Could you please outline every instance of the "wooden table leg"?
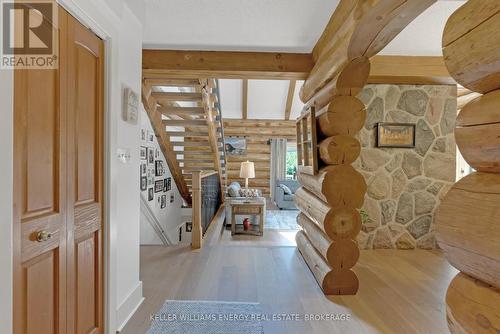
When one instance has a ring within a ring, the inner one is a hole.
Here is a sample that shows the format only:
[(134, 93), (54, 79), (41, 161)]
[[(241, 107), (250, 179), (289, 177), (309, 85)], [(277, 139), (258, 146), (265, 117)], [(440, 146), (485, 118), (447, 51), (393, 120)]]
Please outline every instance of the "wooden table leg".
[(231, 234), (233, 237), (236, 231), (235, 230), (235, 215), (232, 211), (231, 220)]

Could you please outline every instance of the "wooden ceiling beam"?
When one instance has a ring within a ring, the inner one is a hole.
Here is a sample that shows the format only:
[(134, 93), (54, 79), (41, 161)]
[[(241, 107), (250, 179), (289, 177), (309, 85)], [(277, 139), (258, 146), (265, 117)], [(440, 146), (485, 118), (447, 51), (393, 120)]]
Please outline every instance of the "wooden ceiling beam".
[(248, 79), (243, 79), (242, 90), (242, 119), (247, 119), (248, 117)]
[(158, 50), (150, 50), (144, 49), (142, 58), (143, 74), (144, 78), (158, 78), (162, 76), (170, 78), (221, 78), (244, 79), (278, 79), (289, 80), (306, 78), (314, 65), (311, 54), (294, 53), (248, 52), (202, 51)]
[(291, 112), (293, 101), (295, 90), (296, 84), (296, 80), (290, 80), (287, 96), (285, 111), (285, 120), (289, 120)]
[[(337, 89), (342, 89), (341, 94), (354, 93), (350, 89), (359, 89), (366, 81), (364, 67), (366, 60), (376, 55), (415, 18), (433, 4), (437, 0), (422, 0), (418, 1), (396, 0), (373, 1), (355, 0), (341, 0), (324, 31), (313, 50), (315, 64), (300, 91), (300, 98), (305, 103), (315, 102), (317, 95), (321, 96), (322, 103), (337, 93)], [(318, 108), (323, 107), (317, 103)]]
[(447, 84), (449, 85), (456, 84), (455, 80), (451, 77), (444, 63), (443, 57), (439, 56), (375, 56), (370, 59), (371, 67), (368, 79), (368, 83), (399, 84)]

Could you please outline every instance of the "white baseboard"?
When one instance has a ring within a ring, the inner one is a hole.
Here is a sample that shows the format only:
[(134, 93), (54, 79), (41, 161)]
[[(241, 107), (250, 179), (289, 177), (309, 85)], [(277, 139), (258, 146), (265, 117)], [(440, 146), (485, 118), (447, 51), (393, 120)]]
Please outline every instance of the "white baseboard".
[(137, 310), (145, 299), (143, 296), (142, 281), (139, 281), (135, 289), (133, 289), (123, 303), (118, 307), (117, 312), (117, 323), (118, 324), (117, 332), (119, 332), (124, 328), (127, 323)]

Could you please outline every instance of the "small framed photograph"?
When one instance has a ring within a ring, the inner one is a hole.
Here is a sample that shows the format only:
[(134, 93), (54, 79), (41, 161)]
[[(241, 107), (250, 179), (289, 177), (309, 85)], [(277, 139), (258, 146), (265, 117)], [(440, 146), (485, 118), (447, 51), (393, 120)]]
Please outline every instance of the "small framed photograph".
[(235, 137), (232, 136), (224, 138), (226, 155), (230, 156), (237, 156), (246, 155), (246, 138), (244, 137)]
[(147, 134), (147, 141), (150, 143), (154, 143), (154, 138), (155, 136), (153, 131), (149, 131), (148, 129)]
[(155, 176), (163, 176), (164, 172), (164, 170), (163, 161), (160, 160), (156, 160), (155, 163)]
[(155, 193), (162, 192), (163, 190), (163, 180), (156, 180), (154, 184), (154, 191)]
[(412, 123), (377, 123), (377, 147), (394, 148), (415, 148), (415, 141), (416, 125)]
[(147, 166), (146, 162), (141, 162), (140, 167), (140, 176), (142, 177), (147, 175)]
[(166, 195), (161, 195), (161, 201), (160, 208), (162, 209), (166, 207)]
[(168, 190), (167, 179), (164, 179), (163, 181), (164, 183), (163, 188), (163, 192), (167, 192)]
[(167, 180), (167, 191), (170, 191), (171, 189), (171, 177), (168, 177)]
[(192, 232), (192, 222), (186, 222), (186, 224), (185, 231), (188, 232)]
[(154, 162), (154, 149), (152, 148), (148, 148), (148, 162), (149, 164), (153, 164)]
[(154, 167), (152, 168), (148, 168), (147, 174), (148, 182), (148, 186), (152, 186), (154, 185), (154, 181), (155, 175), (154, 176), (155, 170), (154, 172)]
[(153, 188), (149, 188), (148, 191), (148, 201), (152, 201), (154, 198), (154, 193)]
[(171, 193), (170, 198), (170, 203), (173, 203), (174, 201), (174, 195), (175, 194)]
[(142, 141), (146, 141), (146, 129), (141, 128), (141, 139)]
[(147, 178), (145, 177), (141, 177), (140, 180), (140, 187), (141, 191), (145, 191), (147, 188)]
[(143, 160), (147, 160), (147, 147), (141, 146), (140, 149), (140, 159)]
[(160, 156), (160, 150), (157, 148), (155, 148), (155, 159), (158, 159)]
[(122, 116), (123, 120), (131, 124), (137, 124), (138, 120), (139, 95), (129, 87), (123, 87), (123, 105)]

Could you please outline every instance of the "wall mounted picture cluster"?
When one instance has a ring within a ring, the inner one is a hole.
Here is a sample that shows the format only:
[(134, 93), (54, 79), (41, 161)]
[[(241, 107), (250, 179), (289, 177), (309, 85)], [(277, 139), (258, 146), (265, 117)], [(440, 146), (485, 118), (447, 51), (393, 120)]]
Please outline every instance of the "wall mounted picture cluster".
[[(171, 188), (171, 177), (159, 179), (157, 181), (156, 177), (163, 177), (166, 172), (165, 162), (161, 158), (161, 154), (159, 149), (155, 147), (151, 147), (150, 144), (154, 143), (154, 132), (145, 129), (141, 129), (141, 139), (148, 146), (140, 146), (140, 187), (141, 191), (148, 191), (148, 201), (153, 201), (156, 193), (168, 192)], [(167, 199), (167, 195), (159, 194), (157, 198), (159, 204), (162, 209), (166, 207)], [(171, 195), (170, 202), (173, 202), (173, 195)]]

